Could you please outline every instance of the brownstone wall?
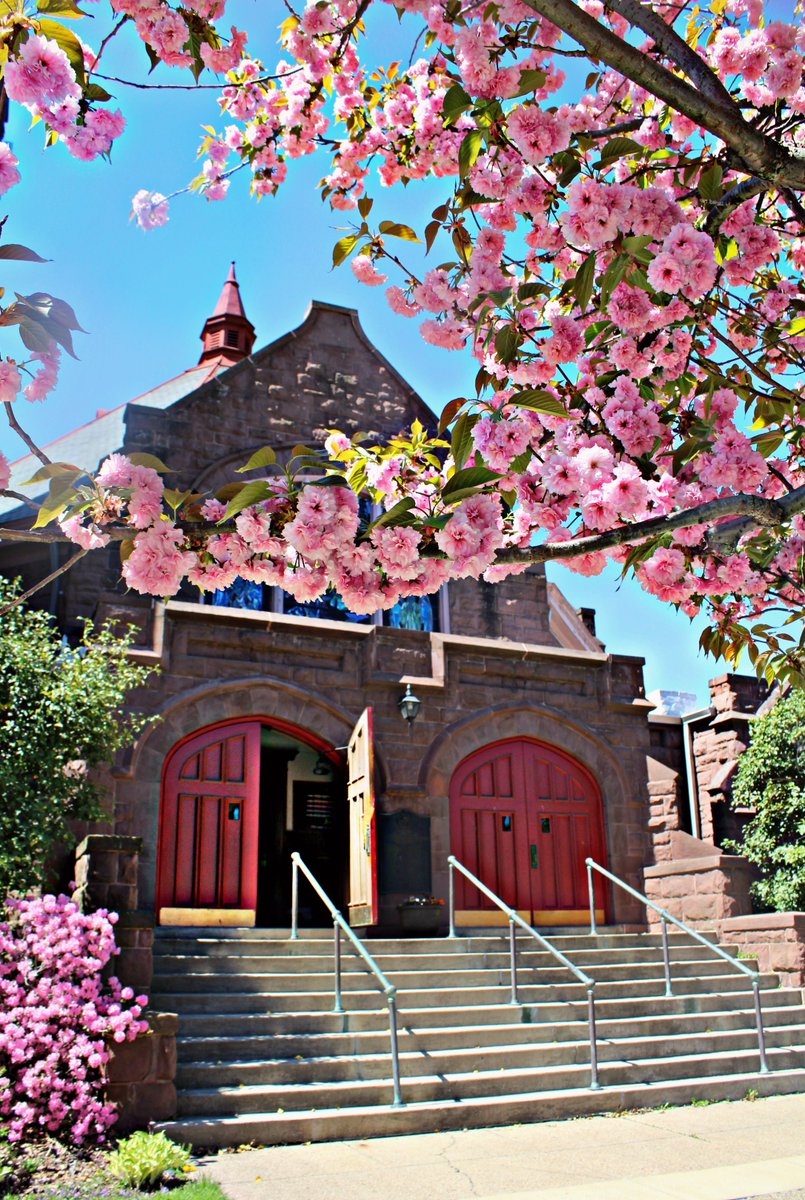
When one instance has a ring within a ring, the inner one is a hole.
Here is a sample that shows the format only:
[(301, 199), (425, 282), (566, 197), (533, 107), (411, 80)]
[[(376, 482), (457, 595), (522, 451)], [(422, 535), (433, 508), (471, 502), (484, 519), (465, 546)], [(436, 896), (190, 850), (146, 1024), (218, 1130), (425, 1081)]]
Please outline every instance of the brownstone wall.
[(693, 734), (693, 751), (698, 784), (701, 837), (719, 847), (727, 839), (740, 840), (746, 816), (733, 811), (730, 804), (732, 779), (740, 756), (749, 744), (750, 728), (757, 709), (767, 695), (767, 687), (756, 678), (731, 674), (718, 677), (710, 681), (710, 701), (715, 714), (702, 728), (697, 724)]
[(789, 912), (746, 915), (728, 918), (720, 923), (720, 935), (725, 942), (736, 944), (740, 950), (757, 957), (759, 969), (764, 972), (774, 972), (779, 975), (781, 985), (785, 987), (805, 987), (805, 912)]
[[(679, 919), (697, 928), (717, 929), (720, 922), (727, 918), (744, 915), (751, 911), (749, 887), (754, 877), (749, 863), (741, 857), (724, 855), (716, 852), (706, 856), (662, 862), (647, 868), (644, 873), (646, 896)], [(649, 925), (657, 925), (661, 918), (653, 910), (647, 909)]]
[[(153, 907), (161, 779), (166, 756), (182, 737), (226, 719), (253, 716), (281, 718), (322, 737), (334, 746), (342, 746), (366, 703), (374, 706), (376, 755), (382, 785), (377, 808), (382, 815), (402, 811), (430, 817), (433, 890), (446, 896), (446, 857), (450, 851), (449, 792), (451, 775), (462, 758), (483, 746), (506, 737), (531, 736), (558, 746), (578, 758), (597, 778), (603, 797), (611, 869), (636, 884), (650, 853), (646, 816), (647, 703), (642, 699), (641, 660), (455, 635), (445, 636), (222, 609), (173, 601), (166, 608), (161, 672), (147, 694), (160, 721), (144, 734), (130, 762), (118, 772), (116, 787), (116, 829), (143, 838), (140, 878), (142, 904)], [(402, 721), (396, 705), (408, 680), (423, 701), (421, 714), (411, 728)], [(402, 891), (381, 895), (382, 919), (393, 924)], [(629, 899), (617, 897), (614, 914), (624, 922), (641, 919)]]
[(652, 840), (654, 862), (663, 862), (674, 857), (673, 834), (688, 827), (687, 811), (688, 799), (685, 772), (681, 722), (675, 718), (658, 718), (649, 716), (650, 754), (648, 760), (649, 827)]

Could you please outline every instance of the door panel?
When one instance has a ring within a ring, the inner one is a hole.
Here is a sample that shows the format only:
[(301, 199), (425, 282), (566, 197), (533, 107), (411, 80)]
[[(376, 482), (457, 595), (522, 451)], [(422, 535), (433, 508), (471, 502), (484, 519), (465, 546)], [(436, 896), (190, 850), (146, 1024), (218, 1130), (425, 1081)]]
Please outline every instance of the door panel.
[[(584, 923), (587, 903), (585, 859), (588, 855), (606, 863), (602, 800), (596, 782), (585, 768), (557, 749), (529, 739), (515, 739), (482, 748), (458, 766), (451, 784), (451, 843), (457, 858), (512, 907), (534, 922)], [(491, 903), (459, 875), (456, 880), (456, 908), (466, 911), (465, 919), (496, 910)], [(506, 831), (505, 818), (508, 813), (510, 829)]]
[(160, 845), (158, 871), (158, 909), (166, 910), (165, 919), (175, 923), (226, 921), (220, 910), (229, 910), (243, 923), (253, 922), (257, 895), (257, 849), (258, 845), (260, 722), (246, 722), (205, 731), (175, 749), (166, 766), (160, 822)]
[(376, 925), (378, 918), (378, 897), (374, 770), (372, 709), (367, 707), (362, 714), (354, 729), (348, 745), (348, 787), (350, 880), (348, 910), (350, 923), (355, 926)]

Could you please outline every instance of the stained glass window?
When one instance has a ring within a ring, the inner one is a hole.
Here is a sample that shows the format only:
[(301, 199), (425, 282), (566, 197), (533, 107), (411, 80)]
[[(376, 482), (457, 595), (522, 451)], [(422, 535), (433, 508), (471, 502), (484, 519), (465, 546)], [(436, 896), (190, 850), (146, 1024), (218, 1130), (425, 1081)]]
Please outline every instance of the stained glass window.
[(249, 581), (238, 577), (228, 588), (214, 591), (211, 595), (210, 603), (216, 606), (260, 611), (269, 606), (264, 603), (264, 589), (261, 583)]
[(438, 604), (436, 596), (413, 596), (400, 599), (387, 613), (386, 622), (390, 627), (431, 632), (438, 628)]
[(371, 623), (372, 619), (369, 615), (352, 613), (346, 606), (339, 594), (333, 588), (328, 588), (324, 595), (318, 599), (308, 602), (300, 602), (287, 593), (283, 593), (283, 611), (289, 615), (302, 617), (359, 623)]

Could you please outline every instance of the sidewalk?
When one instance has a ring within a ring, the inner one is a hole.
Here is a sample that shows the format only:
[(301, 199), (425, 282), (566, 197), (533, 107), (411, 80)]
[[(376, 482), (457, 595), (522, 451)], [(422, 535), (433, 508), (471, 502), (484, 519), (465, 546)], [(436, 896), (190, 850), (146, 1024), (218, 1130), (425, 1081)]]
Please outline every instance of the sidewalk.
[(200, 1160), (200, 1167), (223, 1186), (232, 1200), (411, 1200), (736, 1200), (751, 1196), (770, 1200), (805, 1200), (805, 1096), (797, 1095), (510, 1127), (273, 1148), (218, 1155)]

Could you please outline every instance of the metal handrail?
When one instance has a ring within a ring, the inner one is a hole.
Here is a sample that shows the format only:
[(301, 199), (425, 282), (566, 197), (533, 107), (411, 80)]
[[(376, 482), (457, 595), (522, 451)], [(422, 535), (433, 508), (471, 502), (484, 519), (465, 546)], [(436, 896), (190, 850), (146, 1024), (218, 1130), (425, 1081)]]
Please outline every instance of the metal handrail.
[(396, 987), (388, 979), (301, 858), (297, 851), (291, 854), (292, 866), (292, 917), (291, 940), (298, 940), (298, 874), (300, 869), (332, 915), (334, 932), (334, 1013), (343, 1013), (341, 981), (341, 947), (340, 936), (342, 931), (346, 934), (354, 949), (372, 971), (385, 994), (389, 1016), (390, 1050), (392, 1062), (393, 1092), (393, 1105), (402, 1105), (397, 1025)]
[(590, 934), (597, 935), (595, 912), (595, 887), (593, 875), (594, 870), (659, 914), (661, 918), (666, 991), (666, 996), (673, 996), (667, 924), (670, 922), (705, 946), (718, 956), (732, 964), (736, 969), (750, 978), (752, 985), (756, 1020), (761, 1073), (769, 1072), (759, 990), (760, 976), (757, 972), (666, 910), (588, 857), (586, 861), (590, 910)]
[(457, 937), (455, 925), (455, 898), (454, 871), (458, 870), (481, 892), (506, 914), (509, 924), (511, 993), (510, 1005), (519, 1005), (516, 951), (516, 925), (535, 939), (584, 984), (587, 990), (588, 1002), (588, 1020), (590, 1051), (591, 1089), (599, 1089), (595, 1000), (595, 981), (573, 963), (546, 938), (540, 934), (521, 917), (518, 912), (510, 907), (451, 854), (447, 859), (449, 871), (449, 938)]

